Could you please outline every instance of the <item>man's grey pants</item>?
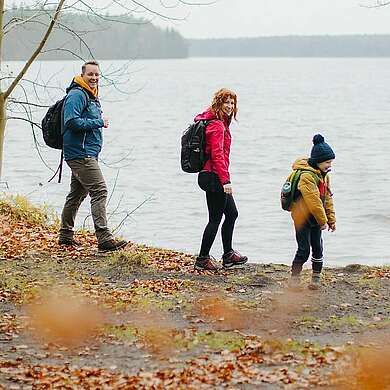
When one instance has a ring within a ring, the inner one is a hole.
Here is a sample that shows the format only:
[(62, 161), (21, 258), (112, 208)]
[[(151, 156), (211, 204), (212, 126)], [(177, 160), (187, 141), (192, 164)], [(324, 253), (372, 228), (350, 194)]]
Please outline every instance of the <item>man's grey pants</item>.
[(71, 168), (72, 174), (71, 178), (70, 191), (68, 195), (62, 212), (61, 219), (60, 239), (73, 239), (75, 217), (80, 205), (87, 195), (90, 195), (91, 201), (91, 212), (94, 224), (96, 237), (99, 245), (113, 238), (107, 227), (106, 205), (107, 197), (107, 188), (101, 171), (97, 159), (91, 157), (87, 158), (67, 161), (68, 166)]

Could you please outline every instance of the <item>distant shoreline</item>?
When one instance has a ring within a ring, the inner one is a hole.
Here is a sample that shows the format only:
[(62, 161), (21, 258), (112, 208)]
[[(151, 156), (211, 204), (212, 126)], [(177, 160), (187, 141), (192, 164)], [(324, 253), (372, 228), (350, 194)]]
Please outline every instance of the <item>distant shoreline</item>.
[(187, 40), (189, 43), (189, 57), (269, 57), (276, 58), (287, 57), (298, 58), (302, 57), (313, 58), (377, 58), (390, 57), (390, 35), (319, 35), (299, 36), (295, 35), (287, 36), (278, 36), (246, 38), (194, 39)]
[[(390, 34), (382, 35), (314, 35), (268, 36), (244, 38), (221, 38), (199, 39), (186, 39), (176, 32), (168, 32), (157, 30), (152, 40), (153, 45), (147, 48), (142, 46), (143, 38), (148, 37), (148, 32), (138, 32), (139, 41), (133, 42), (133, 46), (127, 50), (103, 50), (104, 46), (96, 45), (98, 40), (109, 39), (104, 35), (90, 34), (90, 46), (95, 47), (94, 56), (101, 60), (116, 60), (175, 59), (198, 58), (203, 57), (214, 58), (221, 57), (232, 58), (237, 57), (252, 58), (390, 58)], [(30, 43), (29, 49), (23, 46), (19, 48), (5, 45), (4, 54), (4, 61), (22, 61), (26, 59), (33, 48)], [(63, 60), (74, 61), (73, 57), (62, 52), (53, 52), (43, 55), (44, 60)], [(25, 33), (21, 31), (20, 35), (14, 35), (14, 42), (22, 41)], [(36, 41), (40, 35), (36, 33)], [(78, 51), (73, 46), (69, 48)], [(52, 46), (56, 47), (53, 41)]]

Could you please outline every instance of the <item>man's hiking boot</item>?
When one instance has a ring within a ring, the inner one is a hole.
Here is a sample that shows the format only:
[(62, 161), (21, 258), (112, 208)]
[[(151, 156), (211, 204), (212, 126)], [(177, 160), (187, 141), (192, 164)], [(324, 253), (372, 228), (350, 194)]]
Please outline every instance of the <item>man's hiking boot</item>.
[(302, 289), (301, 284), (301, 280), (300, 275), (292, 275), (288, 283), (288, 288), (293, 291), (298, 291)]
[(75, 238), (59, 238), (58, 243), (59, 245), (68, 246), (73, 246), (75, 247), (80, 246), (80, 243), (75, 240), (73, 239)]
[(109, 240), (104, 242), (100, 244), (98, 244), (98, 248), (99, 252), (106, 252), (115, 251), (119, 250), (123, 248), (127, 245), (127, 241), (123, 240), (119, 240), (111, 239)]
[(308, 286), (309, 289), (312, 290), (319, 290), (321, 286), (320, 278), (320, 274), (318, 273), (313, 273), (312, 276), (311, 282)]
[(226, 268), (231, 268), (231, 267), (245, 264), (248, 260), (248, 257), (244, 256), (242, 256), (239, 252), (232, 250), (222, 256), (223, 263), (223, 267)]
[(210, 256), (201, 256), (197, 257), (194, 265), (194, 269), (200, 271), (204, 270), (208, 271), (212, 271), (214, 272), (219, 270), (219, 268), (217, 264), (212, 260)]

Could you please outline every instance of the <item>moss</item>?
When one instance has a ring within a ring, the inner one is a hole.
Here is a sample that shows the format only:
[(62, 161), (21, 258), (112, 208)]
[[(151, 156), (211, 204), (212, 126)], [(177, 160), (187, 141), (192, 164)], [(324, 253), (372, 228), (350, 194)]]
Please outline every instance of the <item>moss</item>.
[(218, 351), (223, 350), (240, 350), (245, 347), (245, 338), (236, 333), (232, 332), (214, 331), (209, 332), (200, 332), (196, 334), (193, 343), (196, 344), (198, 343), (207, 345), (210, 349)]
[(120, 325), (118, 326), (108, 326), (104, 329), (104, 333), (108, 335), (113, 335), (117, 338), (123, 340), (123, 341), (132, 342), (136, 341), (138, 332), (136, 327), (129, 325)]
[(357, 318), (353, 315), (350, 315), (341, 317), (333, 316), (329, 317), (329, 321), (330, 325), (336, 328), (350, 327), (354, 328), (359, 327), (363, 325), (362, 321)]
[(247, 285), (251, 283), (251, 277), (249, 276), (239, 276), (233, 275), (228, 277), (228, 282), (235, 285)]

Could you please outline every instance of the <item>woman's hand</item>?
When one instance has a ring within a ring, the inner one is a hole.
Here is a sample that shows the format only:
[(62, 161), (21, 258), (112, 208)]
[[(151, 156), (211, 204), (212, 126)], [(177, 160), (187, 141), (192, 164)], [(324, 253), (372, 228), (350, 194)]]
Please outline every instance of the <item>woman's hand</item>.
[(232, 194), (233, 192), (232, 186), (231, 183), (230, 183), (223, 185), (224, 192), (227, 194)]

